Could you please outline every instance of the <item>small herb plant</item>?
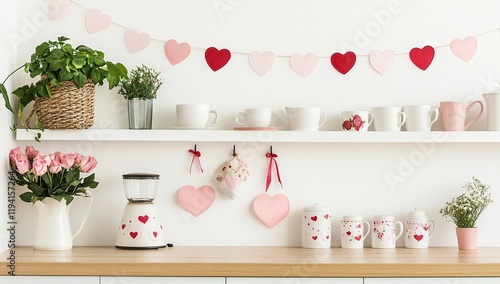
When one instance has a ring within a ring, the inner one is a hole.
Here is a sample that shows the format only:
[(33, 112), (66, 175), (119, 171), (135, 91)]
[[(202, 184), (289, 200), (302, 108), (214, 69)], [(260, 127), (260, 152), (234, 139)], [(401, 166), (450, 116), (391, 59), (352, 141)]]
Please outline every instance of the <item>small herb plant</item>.
[[(107, 79), (110, 89), (117, 87), (121, 80), (127, 78), (127, 69), (122, 63), (113, 63), (105, 60), (103, 52), (92, 49), (84, 45), (80, 45), (75, 48), (67, 42), (70, 39), (61, 35), (56, 41), (51, 41), (43, 42), (35, 48), (35, 52), (31, 55), (30, 60), (9, 74), (5, 80), (0, 85), (0, 91), (5, 102), (5, 107), (9, 110), (14, 113), (14, 111), (10, 102), (8, 93), (4, 85), (7, 80), (16, 72), (22, 68), (31, 78), (42, 77), (35, 84), (25, 85), (14, 90), (13, 93), (17, 99), (17, 114), (23, 126), (27, 127), (22, 119), (24, 108), (38, 97), (50, 98), (51, 96), (49, 85), (53, 85), (57, 86), (66, 81), (73, 81), (78, 88), (82, 88), (88, 81), (96, 85), (103, 85), (105, 79)], [(37, 124), (37, 128), (43, 132), (43, 125)], [(18, 128), (14, 124), (13, 131)]]
[(465, 193), (453, 198), (451, 202), (446, 202), (446, 205), (440, 211), (443, 217), (450, 217), (458, 228), (474, 228), (477, 220), (485, 209), (493, 201), (491, 198), (491, 193), (489, 192), (490, 186), (482, 183), (478, 178), (472, 177), (473, 182), (469, 182), (463, 187), (466, 191)]
[(128, 100), (131, 100), (135, 98), (142, 100), (156, 99), (158, 90), (162, 84), (160, 77), (160, 72), (156, 71), (156, 70), (146, 66), (144, 64), (140, 67), (138, 66), (130, 72), (130, 76), (120, 82), (120, 89), (118, 93)]

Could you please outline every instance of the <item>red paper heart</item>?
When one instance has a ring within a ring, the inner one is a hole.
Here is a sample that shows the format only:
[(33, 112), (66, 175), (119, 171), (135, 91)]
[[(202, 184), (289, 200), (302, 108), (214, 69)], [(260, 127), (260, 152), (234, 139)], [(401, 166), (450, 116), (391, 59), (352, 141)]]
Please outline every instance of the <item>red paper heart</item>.
[(143, 215), (145, 216), (138, 216), (138, 220), (143, 223), (144, 223), (144, 224), (148, 221), (149, 217), (148, 215)]
[(337, 52), (331, 55), (331, 63), (335, 69), (339, 72), (344, 75), (349, 72), (354, 65), (356, 61), (356, 56), (353, 52), (349, 51), (344, 54), (339, 53)]
[(363, 235), (357, 235), (359, 236), (355, 236), (355, 238), (357, 241), (361, 240), (362, 236)]
[(351, 235), (351, 231), (347, 231), (346, 233), (349, 237)]
[(314, 240), (317, 240), (317, 236), (312, 236), (313, 241)]
[(426, 70), (429, 66), (433, 60), (435, 52), (434, 48), (431, 46), (426, 46), (421, 49), (419, 48), (415, 48), (411, 49), (410, 53), (409, 53), (411, 61), (419, 68), (423, 70)]
[(423, 236), (424, 235), (414, 235), (414, 238), (418, 241), (422, 240)]
[(155, 231), (153, 231), (153, 235), (156, 239), (158, 233)]
[(219, 70), (220, 69), (225, 66), (230, 59), (231, 58), (231, 54), (229, 50), (225, 49), (218, 50), (217, 48), (213, 47), (209, 47), (205, 52), (205, 57), (206, 61), (209, 66), (214, 72)]
[(137, 237), (138, 233), (139, 232), (131, 232), (129, 233), (133, 240), (134, 239)]
[(317, 216), (312, 216), (311, 219), (313, 221), (317, 221)]
[(124, 224), (122, 224), (121, 227), (121, 229), (125, 229), (126, 225)]

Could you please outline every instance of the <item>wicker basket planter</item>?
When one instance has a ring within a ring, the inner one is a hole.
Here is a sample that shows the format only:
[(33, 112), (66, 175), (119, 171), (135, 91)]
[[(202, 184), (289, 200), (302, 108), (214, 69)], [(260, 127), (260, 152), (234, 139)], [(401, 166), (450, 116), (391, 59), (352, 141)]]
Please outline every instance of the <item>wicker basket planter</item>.
[(95, 85), (90, 81), (82, 88), (78, 89), (76, 85), (71, 81), (66, 81), (58, 86), (50, 85), (51, 99), (37, 97), (34, 104), (33, 109), (38, 118), (39, 122), (43, 125), (45, 129), (86, 129), (92, 127), (94, 120), (94, 105)]

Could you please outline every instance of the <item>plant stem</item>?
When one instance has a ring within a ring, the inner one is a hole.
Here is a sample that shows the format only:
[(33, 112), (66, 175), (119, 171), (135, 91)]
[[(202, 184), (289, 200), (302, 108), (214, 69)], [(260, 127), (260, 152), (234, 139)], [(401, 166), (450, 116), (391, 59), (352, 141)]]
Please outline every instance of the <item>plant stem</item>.
[(21, 66), (17, 68), (8, 75), (2, 83), (3, 86), (9, 78), (16, 72), (25, 66), (25, 64), (21, 65)]

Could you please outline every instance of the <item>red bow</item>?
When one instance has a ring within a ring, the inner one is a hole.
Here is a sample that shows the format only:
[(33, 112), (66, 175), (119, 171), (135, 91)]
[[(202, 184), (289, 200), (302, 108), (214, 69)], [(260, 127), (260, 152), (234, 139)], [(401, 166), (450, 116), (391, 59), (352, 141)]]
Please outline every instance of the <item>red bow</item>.
[(275, 165), (277, 174), (277, 178), (281, 186), (283, 188), (279, 172), (278, 164), (276, 160), (277, 156), (278, 158), (277, 154), (271, 153), (267, 153), (266, 156), (266, 157), (271, 159), (270, 160), (267, 173), (266, 184), (266, 193), (268, 189), (271, 182), (271, 175), (273, 160)]
[(203, 169), (201, 165), (200, 159), (201, 153), (200, 151), (196, 151), (191, 149), (190, 148), (189, 153), (193, 154), (193, 157), (191, 161), (190, 168), (189, 172), (191, 176), (192, 168), (192, 166), (195, 159), (196, 159), (202, 173), (203, 173)]

